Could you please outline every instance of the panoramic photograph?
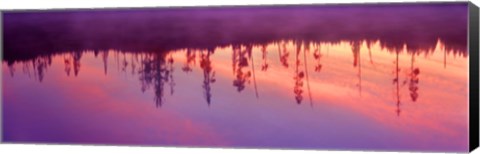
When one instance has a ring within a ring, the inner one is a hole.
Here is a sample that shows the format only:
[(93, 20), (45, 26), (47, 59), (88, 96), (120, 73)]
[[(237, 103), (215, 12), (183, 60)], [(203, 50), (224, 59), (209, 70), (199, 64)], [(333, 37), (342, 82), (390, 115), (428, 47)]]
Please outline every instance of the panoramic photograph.
[(69, 144), (185, 147), (352, 150), (446, 152), (468, 152), (469, 145), (468, 100), (469, 55), (467, 46), (468, 38), (468, 3), (464, 2), (446, 3), (350, 4), (181, 7), (94, 9), (74, 9), (2, 11), (2, 127), (3, 142), (12, 143)]

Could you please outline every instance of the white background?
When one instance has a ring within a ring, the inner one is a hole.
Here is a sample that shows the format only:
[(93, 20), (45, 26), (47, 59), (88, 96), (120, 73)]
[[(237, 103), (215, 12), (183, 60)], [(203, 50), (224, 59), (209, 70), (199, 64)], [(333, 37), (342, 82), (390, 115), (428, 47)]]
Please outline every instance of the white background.
[[(254, 0), (224, 0), (220, 1), (210, 0), (187, 0), (165, 1), (143, 0), (0, 0), (0, 10), (22, 9), (41, 9), (64, 8), (88, 8), (123, 7), (142, 7), (165, 6), (194, 6), (217, 5), (244, 5), (267, 4), (300, 4), (323, 3), (355, 3), (378, 2), (424, 2), (430, 0), (340, 0), (331, 1), (325, 0)], [(0, 153), (18, 153), (63, 154), (83, 154), (87, 153), (98, 154), (112, 153), (119, 154), (130, 154), (134, 153), (138, 154), (179, 153), (198, 153), (221, 154), (225, 153), (240, 154), (248, 153), (253, 154), (315, 154), (364, 154), (372, 152), (348, 151), (325, 151), (303, 150), (290, 150), (248, 149), (229, 149), (207, 148), (189, 148), (157, 147), (140, 147), (118, 146), (102, 146), (68, 145), (50, 145), (16, 144), (0, 144)], [(379, 154), (401, 154), (405, 152), (376, 152)], [(480, 6), (480, 0), (471, 0), (478, 6)], [(480, 154), (480, 149), (478, 149), (472, 154)], [(449, 1), (447, 0), (434, 0), (437, 1)]]

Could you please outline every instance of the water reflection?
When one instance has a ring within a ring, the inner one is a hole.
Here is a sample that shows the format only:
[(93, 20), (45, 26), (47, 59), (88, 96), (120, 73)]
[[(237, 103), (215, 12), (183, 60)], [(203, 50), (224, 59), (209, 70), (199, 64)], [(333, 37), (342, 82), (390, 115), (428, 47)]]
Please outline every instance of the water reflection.
[(362, 5), (226, 7), (112, 10), (62, 10), (39, 12), (7, 12), (3, 14), (3, 85), (4, 133), (5, 141), (62, 143), (197, 146), (257, 147), (268, 148), (308, 148), (384, 150), (465, 151), (468, 147), (468, 111), (468, 88), (467, 3), (457, 3), (388, 5)]
[[(192, 70), (198, 60), (203, 80), (201, 84), (203, 91), (204, 101), (210, 106), (214, 98), (212, 92), (212, 85), (216, 82), (215, 61), (211, 61), (211, 56), (216, 54), (216, 48), (208, 49), (183, 49), (174, 51), (157, 53), (151, 52), (129, 52), (113, 50), (102, 51), (98, 50), (92, 51), (88, 50), (72, 52), (66, 52), (60, 55), (52, 54), (28, 60), (7, 64), (12, 77), (20, 65), (24, 74), (29, 76), (33, 75), (34, 79), (42, 82), (49, 66), (52, 64), (52, 59), (61, 57), (64, 62), (64, 69), (66, 76), (70, 76), (73, 66), (73, 73), (75, 77), (80, 74), (82, 54), (93, 52), (96, 58), (100, 53), (103, 64), (104, 73), (107, 77), (109, 55), (113, 55), (120, 72), (127, 72), (129, 68), (132, 75), (138, 76), (142, 93), (152, 89), (155, 96), (154, 101), (157, 107), (161, 107), (165, 103), (164, 96), (168, 87), (168, 94), (174, 95), (176, 82), (174, 77), (175, 63), (182, 63), (181, 70), (188, 75)], [(356, 78), (356, 83), (353, 83), (357, 90), (360, 97), (362, 96), (362, 58), (361, 49), (363, 44), (367, 47), (370, 66), (375, 66), (372, 56), (372, 47), (379, 48), (378, 43), (370, 41), (354, 41), (347, 43), (308, 42), (284, 40), (269, 44), (254, 45), (250, 44), (244, 45), (233, 45), (221, 49), (222, 55), (227, 54), (225, 50), (231, 50), (233, 76), (232, 81), (233, 89), (240, 93), (248, 86), (252, 86), (255, 92), (256, 99), (260, 99), (254, 70), (259, 69), (263, 72), (268, 73), (270, 64), (268, 62), (276, 59), (267, 57), (268, 51), (277, 52), (280, 58), (278, 62), (285, 72), (289, 70), (289, 64), (294, 64), (292, 74), (293, 78), (291, 82), (293, 86), (292, 97), (295, 103), (301, 105), (305, 97), (309, 97), (309, 103), (312, 107), (314, 103), (309, 80), (310, 76), (309, 71), (315, 72), (314, 77), (322, 74), (324, 66), (328, 68), (328, 64), (322, 64), (321, 60), (336, 59), (332, 57), (325, 57), (322, 53), (322, 48), (338, 48), (347, 47), (351, 49), (352, 61), (351, 68), (345, 68), (356, 72), (354, 76), (343, 76), (347, 78)], [(404, 48), (395, 50), (383, 49), (384, 51), (392, 54), (393, 60), (393, 70), (394, 100), (396, 107), (395, 113), (400, 117), (402, 100), (402, 88), (407, 88), (411, 102), (416, 102), (420, 98), (420, 68), (415, 65), (415, 57), (423, 52), (427, 58), (434, 54), (427, 50), (407, 51), (406, 45)], [(410, 55), (410, 66), (405, 74), (405, 79), (401, 80), (402, 72), (400, 55)], [(465, 52), (448, 51), (443, 48), (444, 53), (450, 52), (454, 56), (466, 57)], [(175, 60), (174, 56), (184, 55), (183, 62)], [(255, 65), (255, 56), (259, 56), (260, 65)], [(313, 60), (314, 67), (308, 67), (309, 59)], [(442, 42), (438, 41), (437, 46), (445, 46)], [(293, 62), (289, 58), (293, 51)], [(276, 78), (289, 79), (281, 76)], [(443, 64), (447, 64), (445, 57)], [(333, 71), (343, 71), (339, 70), (329, 70)]]
[(202, 87), (204, 90), (204, 96), (209, 106), (211, 102), (211, 84), (215, 82), (215, 73), (212, 68), (212, 64), (210, 60), (211, 53), (212, 55), (214, 51), (215, 50), (210, 49), (205, 52), (202, 52), (200, 56), (201, 57), (200, 62), (200, 67), (202, 68), (203, 72), (203, 83)]

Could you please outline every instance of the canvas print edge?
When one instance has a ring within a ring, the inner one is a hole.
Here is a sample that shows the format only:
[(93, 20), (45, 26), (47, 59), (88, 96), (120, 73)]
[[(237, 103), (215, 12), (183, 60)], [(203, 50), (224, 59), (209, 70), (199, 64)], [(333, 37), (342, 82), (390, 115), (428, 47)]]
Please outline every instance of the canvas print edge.
[(470, 115), (469, 114), (470, 135), (469, 133), (470, 139), (470, 152), (478, 148), (479, 144), (479, 9), (476, 5), (469, 1), (469, 50), (471, 55), (470, 58), (469, 70), (470, 72), (470, 105), (469, 109)]

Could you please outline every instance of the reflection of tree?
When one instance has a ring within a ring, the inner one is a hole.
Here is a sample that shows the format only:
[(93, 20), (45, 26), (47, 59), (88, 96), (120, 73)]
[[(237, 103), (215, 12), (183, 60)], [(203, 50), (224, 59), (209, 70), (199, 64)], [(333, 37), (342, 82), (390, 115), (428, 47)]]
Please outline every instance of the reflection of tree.
[[(31, 76), (30, 67), (31, 69), (30, 64), (31, 63), (26, 63), (28, 62), (24, 63), (23, 62), (22, 68), (23, 72), (30, 78)], [(9, 65), (9, 69), (10, 68), (14, 69), (13, 65)], [(13, 71), (11, 75), (12, 77), (13, 75)]]
[(257, 86), (256, 81), (255, 73), (254, 60), (252, 54), (252, 46), (250, 45), (246, 47), (247, 52), (249, 57), (251, 61), (252, 75), (253, 73), (254, 88), (256, 97), (259, 98)]
[(74, 52), (73, 55), (73, 61), (74, 71), (74, 75), (77, 76), (79, 72), (81, 64), (80, 65), (80, 61), (82, 54), (82, 52)]
[(310, 44), (306, 43), (305, 46), (304, 54), (303, 54), (305, 66), (305, 70), (307, 85), (308, 94), (309, 94), (310, 105), (313, 107), (313, 102), (311, 94), (310, 85), (309, 79), (308, 68), (307, 63), (308, 61), (306, 56), (307, 54), (306, 55), (307, 50), (309, 53), (310, 48)]
[(106, 75), (107, 74), (107, 70), (108, 56), (109, 51), (106, 51), (102, 52), (102, 59), (104, 67), (104, 74)]
[(170, 54), (170, 57), (168, 59), (168, 63), (167, 78), (167, 82), (169, 82), (170, 89), (170, 93), (172, 96), (174, 92), (174, 88), (175, 84), (173, 76), (174, 68), (173, 66), (174, 60), (172, 56), (172, 54)]
[(124, 72), (126, 72), (128, 66), (128, 62), (126, 58), (125, 52), (122, 52), (123, 58), (123, 60), (121, 62), (121, 70)]
[(353, 65), (355, 68), (358, 64), (359, 57), (360, 51), (360, 42), (356, 41), (352, 42), (351, 43), (352, 51), (354, 59), (353, 64)]
[(40, 82), (42, 82), (46, 71), (48, 66), (51, 65), (52, 60), (50, 56), (45, 56), (47, 57), (40, 57), (33, 60), (32, 63), (34, 73), (34, 77)]
[(134, 54), (132, 55), (131, 56), (131, 65), (132, 75), (135, 75), (136, 71), (136, 64), (138, 61), (138, 54)]
[(117, 50), (115, 53), (114, 51), (114, 55), (116, 62), (117, 66), (117, 70), (119, 70), (120, 66), (119, 67), (120, 62), (119, 61), (119, 53)]
[(245, 88), (245, 84), (246, 82), (250, 82), (251, 72), (249, 71), (244, 72), (243, 69), (249, 66), (247, 56), (249, 50), (251, 53), (251, 47), (250, 45), (250, 50), (247, 49), (243, 50), (242, 51), (240, 46), (233, 46), (233, 60), (234, 64), (233, 64), (235, 71), (234, 69), (235, 81), (234, 79), (233, 84), (236, 88), (237, 86), (237, 91), (240, 92)]
[(70, 75), (71, 67), (71, 58), (69, 57), (65, 57), (64, 55), (64, 62), (65, 68), (64, 70), (66, 73), (68, 77)]
[(279, 49), (280, 56), (280, 60), (282, 64), (285, 68), (288, 68), (289, 64), (288, 63), (289, 51), (287, 49), (286, 44), (285, 42), (281, 44), (282, 46), (281, 50)]
[(15, 67), (12, 65), (8, 65), (10, 75), (13, 77), (15, 72)]
[(295, 77), (294, 75), (295, 84), (294, 89), (295, 99), (298, 105), (299, 104), (300, 104), (303, 99), (302, 92), (303, 94), (303, 84), (304, 72), (299, 70), (299, 67), (301, 63), (299, 56), (301, 49), (301, 44), (297, 43), (299, 44), (296, 44), (296, 53), (295, 70)]
[(94, 50), (94, 57), (97, 58), (99, 53), (99, 50)]
[(204, 52), (201, 53), (200, 58), (201, 58), (200, 62), (200, 66), (202, 69), (204, 78), (202, 87), (204, 90), (205, 98), (207, 101), (208, 105), (212, 104), (211, 103), (211, 83), (213, 83), (216, 81), (215, 78), (215, 73), (212, 68), (212, 63), (210, 59), (211, 54), (215, 53), (213, 49), (209, 49), (206, 53)]
[(163, 93), (164, 83), (168, 78), (167, 73), (168, 69), (167, 71), (165, 64), (165, 59), (164, 55), (158, 53), (156, 54), (149, 54), (144, 56), (141, 61), (141, 66), (139, 72), (139, 77), (140, 79), (142, 92), (146, 91), (153, 83), (155, 97), (154, 99), (157, 107), (161, 106), (163, 103), (163, 97), (164, 91)]
[(262, 63), (263, 61), (261, 68), (262, 71), (267, 71), (267, 70), (269, 66), (267, 59), (267, 54), (266, 45), (262, 45), (261, 52), (262, 50)]
[(241, 46), (239, 45), (232, 45), (232, 69), (233, 75), (235, 75), (237, 70), (237, 66), (239, 62), (239, 58), (238, 58), (241, 51)]
[(361, 96), (362, 88), (361, 70), (361, 59), (360, 52), (360, 43), (359, 41), (355, 41), (351, 43), (353, 55), (354, 57), (354, 61), (353, 65), (354, 67), (358, 66), (358, 72), (357, 77), (358, 75), (358, 82), (357, 86), (360, 94)]
[(447, 51), (444, 47), (443, 52), (444, 50), (444, 68), (446, 68), (447, 64), (447, 58), (446, 60), (447, 55)]
[(418, 87), (419, 79), (418, 74), (419, 76), (420, 71), (418, 67), (414, 67), (415, 55), (415, 53), (412, 53), (411, 62), (411, 71), (409, 75), (410, 77), (409, 88), (411, 100), (415, 103), (418, 97)]
[(399, 65), (399, 50), (398, 50), (394, 53), (396, 54), (396, 58), (394, 62), (395, 64), (395, 68), (394, 72), (395, 74), (395, 78), (393, 80), (393, 84), (397, 85), (396, 86), (396, 90), (395, 92), (396, 98), (396, 105), (397, 109), (396, 110), (397, 116), (399, 116), (401, 112), (400, 105), (401, 104), (400, 97), (400, 92), (399, 75), (400, 70)]
[(313, 54), (314, 59), (318, 62), (317, 63), (315, 66), (315, 72), (320, 72), (322, 68), (321, 59), (323, 55), (321, 53), (321, 45), (319, 44), (315, 44), (315, 48)]
[(374, 43), (370, 40), (367, 40), (366, 43), (369, 54), (370, 64), (374, 64), (372, 57), (371, 51), (371, 47), (373, 44)]
[(182, 68), (183, 71), (188, 73), (192, 71), (191, 65), (194, 64), (195, 64), (195, 59), (196, 55), (194, 51), (193, 53), (191, 49), (187, 49), (186, 54), (186, 61), (183, 67)]
[[(161, 106), (164, 102), (164, 93), (163, 88), (166, 83), (170, 88), (170, 94), (173, 95), (175, 83), (173, 74), (175, 69), (173, 52), (150, 52), (134, 53), (130, 55), (126, 52), (111, 50), (106, 51), (93, 51), (102, 57), (105, 76), (107, 72), (109, 56), (109, 52), (113, 52), (117, 60), (118, 71), (126, 71), (130, 64), (132, 70), (132, 74), (139, 76), (142, 93), (151, 87), (155, 96), (154, 100), (157, 107)], [(233, 53), (232, 52), (233, 85), (236, 91), (240, 92), (245, 89), (246, 85), (250, 83), (250, 79), (253, 78), (255, 93), (258, 99), (257, 83), (255, 77), (255, 67), (254, 62), (261, 62), (262, 71), (266, 71), (269, 67), (267, 55), (268, 44), (261, 44), (259, 50), (253, 50), (253, 44), (246, 45), (232, 45)], [(328, 47), (328, 44), (324, 45), (319, 42), (294, 42), (295, 51), (294, 76), (294, 84), (293, 91), (296, 103), (300, 105), (303, 100), (304, 88), (304, 81), (305, 81), (308, 94), (312, 103), (309, 78), (308, 56), (313, 56), (312, 68), (317, 72), (321, 72), (323, 66), (321, 61), (329, 57), (323, 55), (322, 46)], [(420, 68), (415, 66), (415, 56), (419, 54), (417, 51), (406, 53), (411, 53), (411, 66), (406, 79), (400, 83), (400, 66), (399, 55), (402, 50), (389, 50), (395, 57), (395, 68), (393, 82), (395, 91), (396, 113), (398, 117), (401, 112), (401, 89), (408, 83), (409, 94), (412, 101), (416, 102), (418, 98), (419, 80)], [(186, 50), (186, 61), (183, 65), (182, 70), (187, 73), (192, 71), (192, 67), (198, 60), (200, 63), (200, 67), (203, 72), (203, 80), (202, 87), (206, 101), (210, 105), (212, 101), (211, 85), (215, 82), (215, 72), (213, 69), (214, 62), (210, 59), (214, 52), (214, 48), (206, 50)], [(27, 61), (21, 61), (23, 64), (23, 72), (30, 76), (30, 71), (33, 70), (33, 75), (35, 79), (41, 82), (43, 79), (48, 66), (52, 64), (52, 57), (56, 54), (52, 54), (47, 56), (40, 56)], [(74, 75), (77, 76), (80, 70), (80, 61), (84, 52), (91, 52), (87, 51), (77, 52), (63, 54), (64, 71), (68, 77), (73, 68)], [(357, 70), (358, 83), (357, 85), (361, 96), (362, 89), (362, 76), (361, 41), (354, 41), (349, 44), (353, 55), (353, 67)], [(279, 60), (284, 67), (288, 69), (288, 62), (289, 52), (287, 49), (288, 42), (283, 41), (273, 45), (278, 46)], [(12, 77), (15, 71), (14, 62), (7, 62), (8, 68)], [(262, 60), (255, 61), (254, 58), (254, 51), (261, 52)], [(370, 63), (373, 63), (370, 50), (372, 43), (367, 41), (366, 44), (369, 51)], [(303, 44), (303, 62), (300, 58)], [(312, 48), (313, 53), (310, 53), (310, 48)], [(124, 54), (122, 58), (119, 54)]]

